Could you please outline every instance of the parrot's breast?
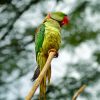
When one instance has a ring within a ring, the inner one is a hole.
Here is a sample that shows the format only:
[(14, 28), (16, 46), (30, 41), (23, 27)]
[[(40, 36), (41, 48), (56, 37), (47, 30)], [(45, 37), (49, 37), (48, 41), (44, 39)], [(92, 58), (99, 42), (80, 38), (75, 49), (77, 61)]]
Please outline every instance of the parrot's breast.
[(45, 22), (45, 27), (46, 25), (45, 30), (45, 34), (43, 43), (42, 48), (42, 50), (44, 54), (48, 54), (48, 51), (51, 49), (56, 49), (58, 51), (59, 48), (61, 43), (61, 39), (60, 30), (61, 32), (59, 24), (55, 22), (53, 26), (53, 22), (52, 24), (47, 22), (46, 24)]

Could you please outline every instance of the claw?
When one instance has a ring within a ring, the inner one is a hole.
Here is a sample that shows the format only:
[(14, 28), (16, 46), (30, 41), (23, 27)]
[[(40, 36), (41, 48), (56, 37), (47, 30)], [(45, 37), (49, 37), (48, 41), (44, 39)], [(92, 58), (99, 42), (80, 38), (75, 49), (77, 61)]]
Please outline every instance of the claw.
[(50, 52), (55, 52), (56, 54), (55, 53), (55, 58), (58, 57), (58, 51), (55, 49), (50, 49), (48, 52), (48, 56)]

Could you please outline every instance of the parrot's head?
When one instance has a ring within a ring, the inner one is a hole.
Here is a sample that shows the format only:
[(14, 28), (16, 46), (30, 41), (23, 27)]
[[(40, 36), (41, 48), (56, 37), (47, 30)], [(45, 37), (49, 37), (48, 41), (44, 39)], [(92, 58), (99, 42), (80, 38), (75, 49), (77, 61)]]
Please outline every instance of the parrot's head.
[(52, 12), (47, 15), (49, 19), (50, 18), (51, 18), (59, 22), (60, 26), (67, 25), (69, 21), (67, 15), (61, 12)]

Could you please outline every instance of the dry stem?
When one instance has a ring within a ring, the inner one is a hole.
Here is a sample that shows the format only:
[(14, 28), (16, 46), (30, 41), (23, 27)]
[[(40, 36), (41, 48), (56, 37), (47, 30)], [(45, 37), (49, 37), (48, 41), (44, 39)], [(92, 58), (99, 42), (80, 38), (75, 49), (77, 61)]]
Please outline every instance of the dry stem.
[(76, 100), (78, 96), (82, 93), (86, 86), (85, 84), (83, 85), (77, 90), (72, 99), (72, 100)]
[(46, 63), (42, 70), (40, 74), (36, 80), (30, 91), (26, 97), (26, 99), (24, 100), (31, 100), (35, 92), (42, 80), (48, 69), (50, 64), (51, 64), (51, 62), (54, 57), (56, 53), (57, 52), (50, 52)]

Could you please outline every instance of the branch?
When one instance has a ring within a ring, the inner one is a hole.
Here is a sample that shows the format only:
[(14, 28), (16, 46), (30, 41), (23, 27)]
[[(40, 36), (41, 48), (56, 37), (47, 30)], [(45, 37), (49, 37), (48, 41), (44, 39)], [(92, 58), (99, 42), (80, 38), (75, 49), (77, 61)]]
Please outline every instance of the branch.
[(77, 90), (72, 99), (72, 100), (76, 100), (79, 95), (83, 92), (86, 87), (85, 83), (84, 85), (83, 85)]
[(8, 29), (1, 38), (0, 40), (4, 40), (7, 35), (12, 31), (13, 27), (13, 26), (16, 22), (21, 16), (23, 13), (29, 9), (31, 5), (38, 3), (38, 0), (31, 0), (30, 2), (22, 11), (18, 12), (17, 12), (16, 16), (12, 21), (8, 27)]
[(30, 91), (26, 97), (26, 99), (24, 100), (31, 100), (33, 95), (34, 95), (35, 92), (42, 80), (48, 69), (50, 64), (51, 64), (51, 62), (54, 57), (56, 53), (57, 52), (50, 52), (47, 60), (45, 65), (42, 70), (35, 82), (33, 86)]

